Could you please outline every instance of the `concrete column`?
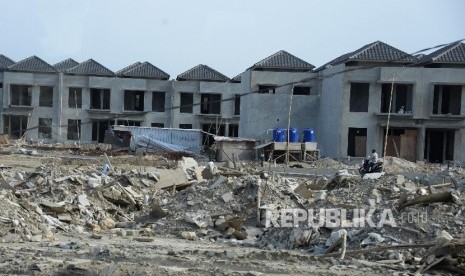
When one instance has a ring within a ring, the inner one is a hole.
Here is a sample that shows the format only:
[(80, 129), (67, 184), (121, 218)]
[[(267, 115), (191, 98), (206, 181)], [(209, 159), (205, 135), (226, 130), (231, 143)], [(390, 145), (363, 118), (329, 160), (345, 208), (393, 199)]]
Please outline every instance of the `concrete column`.
[[(153, 92), (151, 91), (145, 91), (144, 96), (144, 111), (152, 112), (152, 106)], [(150, 122), (148, 122), (149, 124), (150, 127)]]
[(228, 137), (229, 137), (229, 127), (230, 123), (228, 122), (226, 122), (225, 125), (225, 136)]
[[(175, 88), (175, 82), (173, 81), (171, 81), (171, 89), (170, 91), (166, 91), (166, 93), (169, 93), (170, 97), (170, 102), (169, 111), (164, 111), (166, 112), (164, 113), (169, 112), (169, 125), (165, 127), (174, 128), (178, 126), (174, 126), (174, 122), (175, 112), (176, 112), (173, 107), (180, 104), (175, 102), (176, 96), (175, 98), (175, 93), (178, 93)], [(179, 112), (179, 109), (177, 109), (177, 112)]]
[[(63, 97), (64, 93), (63, 88), (63, 72), (59, 74), (58, 95), (58, 106), (56, 107), (57, 113), (57, 117), (58, 121), (57, 123), (58, 127), (57, 131), (58, 129), (57, 137), (54, 138), (58, 141), (62, 141), (67, 139), (66, 138), (62, 136), (62, 128), (67, 128), (66, 126), (62, 126), (63, 124), (63, 111), (62, 113), (63, 105)], [(67, 131), (65, 131), (66, 135)]]
[(416, 159), (422, 161), (425, 159), (424, 153), (425, 145), (425, 128), (423, 125), (422, 127), (418, 129), (417, 133), (416, 150)]
[(40, 90), (40, 86), (36, 85), (33, 85), (32, 87), (31, 102), (31, 106), (34, 107), (38, 107), (39, 105)]

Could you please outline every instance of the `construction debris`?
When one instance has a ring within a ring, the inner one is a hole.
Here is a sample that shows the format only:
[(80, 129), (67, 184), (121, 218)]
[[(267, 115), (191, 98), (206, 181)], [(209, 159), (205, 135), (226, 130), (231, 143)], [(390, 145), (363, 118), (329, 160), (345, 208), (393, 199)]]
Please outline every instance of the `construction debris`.
[[(22, 257), (8, 248), (32, 248), (38, 252), (45, 250), (88, 250), (93, 257), (114, 261), (120, 257), (112, 252), (122, 243), (133, 248), (138, 245), (134, 241), (153, 244), (168, 240), (173, 249), (165, 250), (174, 262), (191, 258), (209, 260), (256, 260), (259, 253), (269, 258), (306, 266), (308, 258), (315, 258), (327, 272), (336, 268), (358, 271), (413, 274), (434, 271), (438, 273), (455, 273), (464, 269), (465, 252), (463, 191), (465, 175), (461, 168), (450, 168), (446, 171), (437, 165), (417, 164), (396, 158), (385, 158), (386, 172), (376, 177), (363, 178), (358, 174), (357, 167), (324, 158), (291, 170), (296, 176), (305, 173), (305, 177), (289, 176), (251, 164), (238, 163), (234, 169), (202, 159), (182, 158), (178, 161), (167, 159), (161, 156), (114, 156), (110, 155), (65, 157), (61, 152), (31, 157), (26, 150), (2, 155), (0, 170), (0, 239), (2, 243), (3, 262), (0, 273), (12, 272), (18, 262), (28, 264), (27, 269), (47, 273), (65, 270), (68, 274), (83, 269), (89, 272), (89, 263), (77, 263), (72, 267), (59, 267), (56, 263), (45, 257), (31, 260)], [(200, 255), (195, 255), (206, 242), (225, 248), (222, 252), (209, 249)], [(246, 254), (233, 250), (237, 246), (251, 248)], [(118, 254), (133, 254), (120, 247)], [(108, 271), (120, 269), (111, 265)], [(183, 249), (178, 249), (177, 243), (182, 244)]]

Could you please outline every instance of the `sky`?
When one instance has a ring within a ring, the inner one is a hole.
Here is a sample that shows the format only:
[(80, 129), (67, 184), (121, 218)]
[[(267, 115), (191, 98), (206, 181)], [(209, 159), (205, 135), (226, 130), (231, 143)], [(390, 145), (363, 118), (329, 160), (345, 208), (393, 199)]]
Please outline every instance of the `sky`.
[(199, 64), (207, 65), (231, 78), (239, 74), (255, 63), (279, 51), (284, 50), (318, 67), (339, 56), (378, 40), (409, 53), (437, 45), (465, 39), (465, 0), (312, 0), (237, 0), (231, 1), (209, 0), (39, 0), (0, 0), (0, 53), (16, 61), (36, 55), (52, 65), (65, 59), (72, 58), (79, 62), (92, 58), (113, 71), (117, 71), (137, 61), (147, 61), (169, 74), (173, 80), (180, 74)]

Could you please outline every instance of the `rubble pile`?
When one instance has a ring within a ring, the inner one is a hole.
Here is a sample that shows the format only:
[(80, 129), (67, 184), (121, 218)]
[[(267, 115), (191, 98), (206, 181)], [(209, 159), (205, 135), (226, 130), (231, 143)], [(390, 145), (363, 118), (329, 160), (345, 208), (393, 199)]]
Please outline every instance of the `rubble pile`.
[[(73, 159), (48, 157), (33, 170), (0, 164), (0, 240), (4, 243), (58, 241), (62, 235), (81, 236), (93, 239), (120, 237), (149, 242), (158, 237), (180, 239), (185, 242), (200, 241), (252, 247), (271, 251), (298, 250), (321, 259), (330, 258), (339, 265), (367, 266), (422, 273), (431, 269), (458, 271), (464, 269), (465, 251), (464, 223), (465, 217), (464, 203), (465, 176), (460, 169), (451, 168), (444, 170), (395, 158), (385, 158), (386, 174), (367, 180), (351, 173), (357, 169), (327, 158), (316, 161), (313, 169), (332, 169), (334, 173), (331, 177), (308, 173), (308, 177), (287, 177), (271, 171), (259, 171), (251, 164), (237, 164), (236, 170), (210, 162), (199, 163), (191, 157), (175, 161), (158, 156), (127, 156), (109, 157), (105, 154), (95, 159)], [(430, 180), (426, 183), (410, 172), (427, 173)], [(442, 183), (432, 183), (432, 179), (442, 179)]]

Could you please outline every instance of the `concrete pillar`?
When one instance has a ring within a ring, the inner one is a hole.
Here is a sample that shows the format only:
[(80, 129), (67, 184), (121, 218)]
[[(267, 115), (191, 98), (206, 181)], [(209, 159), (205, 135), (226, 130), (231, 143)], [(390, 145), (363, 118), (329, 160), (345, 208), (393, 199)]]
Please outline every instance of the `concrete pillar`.
[[(169, 125), (165, 127), (173, 128), (178, 126), (174, 126), (175, 109), (173, 107), (180, 104), (175, 102), (176, 96), (175, 98), (175, 93), (178, 93), (175, 88), (175, 82), (173, 81), (171, 81), (171, 90), (166, 92), (170, 95), (169, 115)], [(177, 112), (179, 112), (179, 109), (177, 109)]]
[(39, 105), (40, 90), (40, 86), (36, 85), (33, 85), (32, 87), (31, 102), (31, 106), (34, 107), (38, 107)]
[(425, 128), (423, 125), (422, 127), (418, 129), (417, 133), (416, 150), (416, 160), (420, 160), (421, 161), (425, 159), (424, 153), (425, 145)]
[[(145, 91), (144, 96), (144, 111), (148, 112), (152, 112), (152, 106), (153, 92), (151, 91)], [(150, 125), (150, 121), (148, 125), (149, 127)]]
[(226, 122), (225, 125), (225, 137), (229, 137), (229, 127), (230, 123), (228, 122)]
[[(57, 121), (58, 129), (57, 137), (54, 138), (58, 141), (62, 141), (67, 139), (62, 135), (62, 128), (66, 128), (67, 130), (67, 126), (62, 126), (64, 125), (63, 120), (63, 111), (62, 113), (63, 105), (63, 96), (65, 92), (63, 90), (63, 73), (59, 73), (58, 94), (58, 105), (56, 108), (57, 112), (57, 116), (58, 122)], [(66, 134), (67, 132), (68, 131), (63, 132)], [(67, 124), (67, 121), (64, 123)]]

